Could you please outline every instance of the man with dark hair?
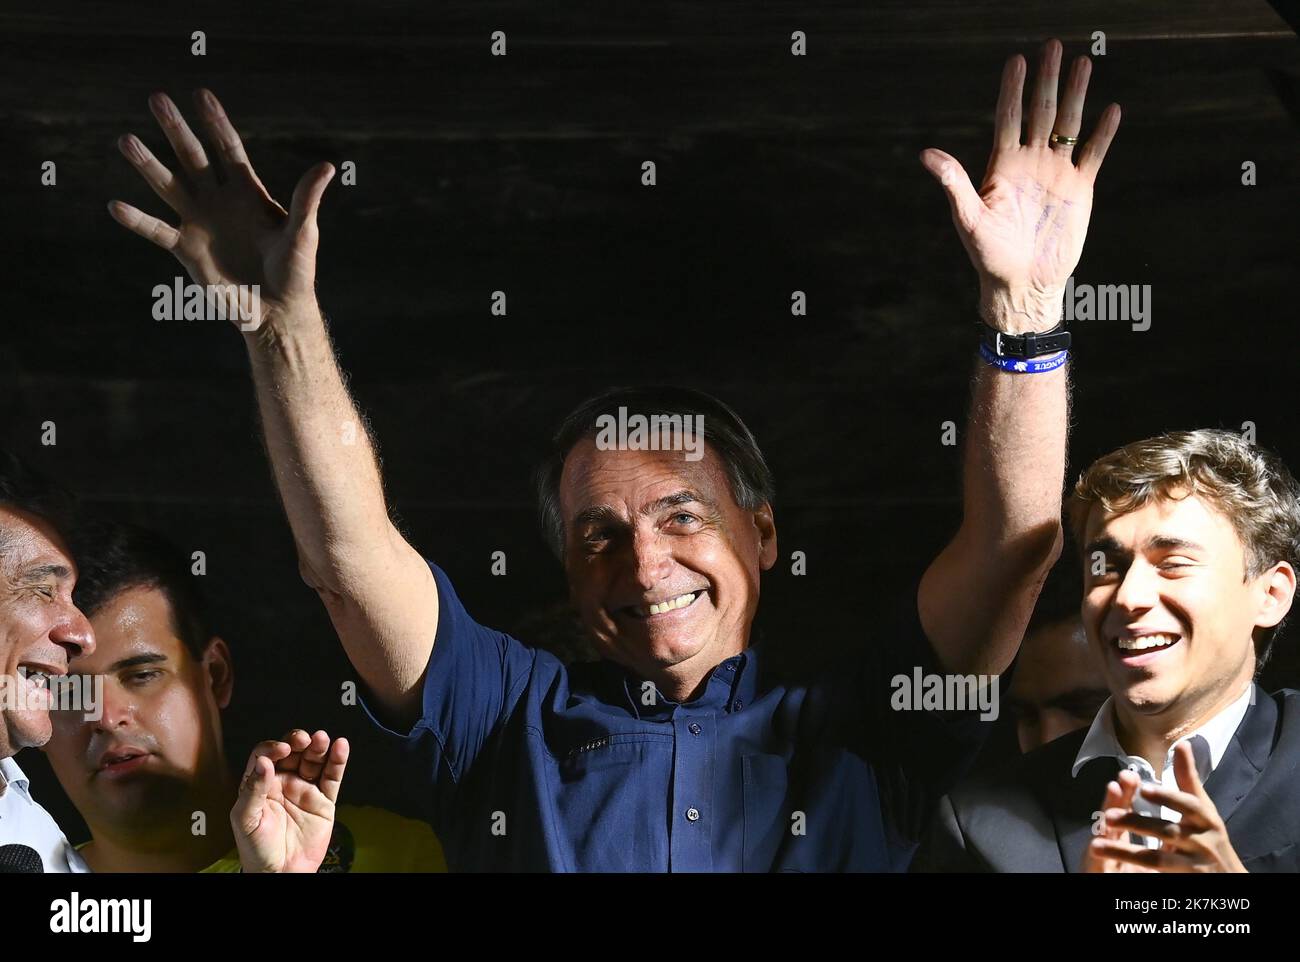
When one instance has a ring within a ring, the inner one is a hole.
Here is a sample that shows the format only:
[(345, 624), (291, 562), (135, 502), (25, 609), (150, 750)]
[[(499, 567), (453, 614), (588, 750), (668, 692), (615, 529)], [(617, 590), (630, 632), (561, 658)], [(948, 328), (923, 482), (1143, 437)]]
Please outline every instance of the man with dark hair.
[(172, 630), (193, 657), (200, 660), (214, 636), (209, 627), (208, 605), (183, 552), (174, 544), (155, 532), (140, 526), (102, 520), (82, 524), (73, 537), (73, 550), (80, 566), (80, 575), (74, 594), (76, 605), (91, 618), (124, 589), (141, 587), (157, 589), (166, 603)]
[(78, 654), (94, 652), (95, 641), (92, 628), (71, 599), (78, 571), (60, 528), (66, 524), (71, 499), (6, 451), (0, 450), (0, 721), (0, 872), (69, 872), (67, 839), (50, 816), (31, 796), (28, 781), (13, 756), (23, 748), (43, 746), (51, 736), (50, 708), (58, 679), (68, 674), (68, 662)]
[[(219, 817), (195, 832), (194, 813), (224, 813), (237, 793), (237, 777), (227, 763), (220, 718), (233, 693), (234, 667), (227, 643), (207, 628), (206, 602), (180, 548), (143, 527), (102, 521), (81, 527), (73, 544), (82, 569), (74, 600), (90, 619), (99, 643), (95, 652), (73, 660), (74, 670), (103, 678), (102, 712), (92, 720), (70, 712), (54, 712), (54, 733), (45, 749), (57, 778), (91, 830), (92, 839), (73, 854), (81, 866), (98, 871), (236, 872), (242, 864), (235, 845), (238, 827)], [(338, 806), (330, 842), (320, 872), (442, 871), (445, 867), (437, 840), (428, 826), (370, 806)], [(285, 740), (324, 748), (324, 734), (296, 731)]]
[[(62, 684), (74, 659), (94, 657), (97, 648), (94, 630), (72, 598), (78, 572), (60, 525), (68, 525), (73, 499), (0, 449), (0, 718), (0, 873), (85, 872), (85, 866), (49, 814), (31, 797), (28, 781), (12, 756), (22, 748), (43, 746), (53, 737), (52, 713), (90, 725), (103, 725), (103, 707), (90, 684)], [(244, 871), (314, 871), (324, 858), (334, 817), (334, 802), (347, 760), (348, 744), (320, 732), (304, 741), (298, 732), (281, 741), (263, 742), (251, 754), (230, 818)]]
[(1227, 430), (1172, 432), (1126, 445), (1092, 463), (1075, 484), (1069, 514), (1084, 566), (1082, 620), (1111, 695), (1090, 725), (954, 791), (940, 806), (940, 817), (923, 855), (927, 866), (941, 870), (1235, 872), (1300, 870), (1300, 812), (1295, 774), (1300, 758), (1300, 692), (1284, 690), (1268, 695), (1254, 679), (1293, 603), (1300, 560), (1300, 487), (1280, 459)]
[(174, 175), (133, 135), (119, 141), (125, 157), (181, 220), (178, 228), (115, 200), (109, 211), (121, 225), (177, 256), (196, 282), (231, 299), (223, 316), (240, 318), (273, 471), (295, 537), (303, 577), (320, 595), (374, 708), (402, 737), (452, 868), (571, 870), (881, 870), (905, 868), (935, 801), (974, 756), (985, 728), (967, 703), (894, 709), (895, 679), (949, 677), (989, 690), (1014, 657), (1042, 578), (1060, 550), (1060, 491), (1065, 468), (1067, 335), (1059, 329), (1065, 284), (1083, 249), (1096, 176), (1120, 118), (1113, 104), (1075, 158), (1090, 61), (1077, 57), (1056, 105), (1063, 47), (1048, 42), (1022, 126), (1026, 61), (1015, 55), (1004, 68), (988, 171), (978, 192), (955, 159), (932, 148), (920, 160), (947, 193), (954, 225), (979, 277), (981, 346), (966, 437), (962, 526), (922, 576), (902, 637), (889, 637), (869, 620), (834, 678), (812, 686), (785, 685), (771, 678), (750, 639), (762, 576), (778, 559), (771, 479), (750, 433), (726, 406), (702, 394), (627, 391), (597, 398), (566, 419), (539, 483), (539, 510), (547, 538), (564, 566), (573, 603), (602, 660), (573, 667), (471, 619), (442, 569), (421, 557), (390, 521), (374, 446), (348, 393), (314, 294), (318, 205), (334, 168), (319, 164), (301, 178), (287, 211), (269, 196), (221, 105), (208, 90), (195, 95), (210, 147), (205, 149), (169, 98), (156, 93), (150, 103), (181, 167)]
[(1073, 551), (1067, 549), (1046, 579), (1018, 655), (1007, 704), (1015, 723), (1020, 750), (1025, 753), (1078, 729), (1089, 726), (1109, 694), (1099, 659), (1089, 646), (1080, 612), (1081, 596), (1079, 563)]

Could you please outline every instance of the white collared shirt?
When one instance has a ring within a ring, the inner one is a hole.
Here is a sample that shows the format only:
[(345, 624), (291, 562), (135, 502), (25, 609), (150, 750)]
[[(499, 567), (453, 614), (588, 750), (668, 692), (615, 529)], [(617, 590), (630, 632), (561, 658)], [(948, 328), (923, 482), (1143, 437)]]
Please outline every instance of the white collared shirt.
[(82, 860), (69, 858), (76, 853), (54, 820), (45, 809), (31, 797), (28, 779), (11, 756), (0, 760), (0, 845), (21, 844), (34, 849), (40, 857), (46, 873), (60, 873), (76, 871), (87, 871)]
[[(1111, 757), (1117, 759), (1121, 765), (1138, 774), (1143, 783), (1158, 783), (1169, 789), (1180, 791), (1173, 768), (1174, 749), (1181, 741), (1192, 741), (1198, 775), (1203, 783), (1218, 765), (1254, 698), (1255, 687), (1252, 681), (1238, 698), (1204, 723), (1201, 727), (1176, 741), (1169, 748), (1159, 778), (1146, 758), (1129, 754), (1121, 747), (1115, 732), (1113, 697), (1107, 699), (1098, 712), (1077, 754), (1072, 770), (1072, 776), (1077, 777), (1084, 764), (1093, 759)], [(1139, 793), (1135, 797), (1133, 807), (1139, 814), (1159, 817), (1177, 823), (1181, 818), (1180, 812), (1156, 804)], [(1141, 835), (1133, 837), (1150, 848), (1159, 848), (1160, 840), (1149, 836)]]

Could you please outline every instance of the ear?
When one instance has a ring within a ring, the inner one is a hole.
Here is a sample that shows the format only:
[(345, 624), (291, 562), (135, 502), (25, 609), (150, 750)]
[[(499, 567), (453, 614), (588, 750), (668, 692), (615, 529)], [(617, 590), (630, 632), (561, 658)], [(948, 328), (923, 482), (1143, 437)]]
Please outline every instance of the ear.
[(211, 691), (219, 709), (225, 709), (230, 703), (233, 693), (233, 662), (227, 644), (218, 636), (212, 636), (204, 650), (201, 663), (205, 681)]
[(774, 518), (770, 503), (766, 502), (753, 513), (755, 527), (758, 534), (758, 559), (761, 570), (769, 570), (775, 565), (777, 558), (777, 539)]
[(1278, 562), (1268, 571), (1262, 574), (1257, 581), (1263, 590), (1255, 623), (1256, 627), (1271, 628), (1277, 625), (1289, 612), (1296, 592), (1297, 580), (1296, 572), (1288, 562)]

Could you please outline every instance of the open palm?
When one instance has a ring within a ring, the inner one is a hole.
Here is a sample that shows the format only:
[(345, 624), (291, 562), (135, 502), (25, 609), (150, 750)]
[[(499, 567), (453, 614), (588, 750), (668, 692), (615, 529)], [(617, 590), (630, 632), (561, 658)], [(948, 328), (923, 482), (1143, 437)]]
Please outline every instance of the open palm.
[(981, 279), (981, 305), (986, 313), (999, 307), (1041, 322), (1055, 322), (1066, 281), (1080, 260), (1092, 207), (1093, 185), (1121, 117), (1118, 104), (1107, 107), (1092, 137), (1080, 149), (1076, 163), (1072, 141), (1078, 138), (1091, 63), (1086, 56), (1075, 60), (1058, 108), (1057, 90), (1062, 48), (1058, 40), (1045, 44), (1022, 143), (1022, 97), (1026, 65), (1020, 54), (1009, 58), (1004, 69), (996, 115), (993, 151), (980, 189), (976, 191), (963, 167), (947, 153), (933, 148), (922, 151), (922, 162), (946, 189), (958, 233)]
[(293, 730), (281, 741), (261, 742), (251, 753), (230, 818), (242, 867), (247, 872), (316, 872), (327, 853), (333, 830), (336, 803), (349, 751), (348, 740), (340, 738), (332, 742), (323, 730), (310, 736), (303, 730)]
[(176, 256), (196, 284), (244, 287), (243, 300), (234, 306), (250, 307), (247, 290), (257, 285), (260, 302), (246, 329), (260, 327), (266, 312), (313, 295), (318, 237), (316, 214), (321, 196), (335, 169), (326, 162), (307, 170), (296, 187), (288, 211), (273, 199), (253, 170), (240, 139), (217, 98), (207, 89), (195, 93), (195, 102), (214, 155), (210, 156), (169, 97), (159, 92), (150, 97), (150, 107), (177, 159), (178, 173), (163, 165), (133, 133), (119, 138), (119, 149), (154, 191), (181, 220), (177, 228), (124, 202), (111, 201), (109, 211), (117, 222)]

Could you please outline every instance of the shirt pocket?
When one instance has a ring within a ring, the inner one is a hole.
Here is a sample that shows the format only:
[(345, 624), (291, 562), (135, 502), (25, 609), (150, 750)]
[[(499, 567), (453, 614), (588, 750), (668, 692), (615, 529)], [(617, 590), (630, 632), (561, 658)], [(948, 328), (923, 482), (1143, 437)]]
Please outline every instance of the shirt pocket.
[(790, 813), (786, 801), (788, 786), (787, 761), (783, 756), (770, 754), (751, 754), (742, 756), (743, 830), (742, 871), (751, 872), (772, 871), (777, 854), (791, 829)]

